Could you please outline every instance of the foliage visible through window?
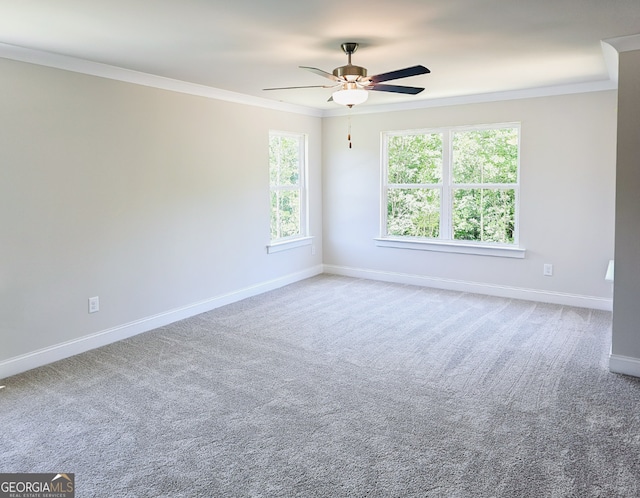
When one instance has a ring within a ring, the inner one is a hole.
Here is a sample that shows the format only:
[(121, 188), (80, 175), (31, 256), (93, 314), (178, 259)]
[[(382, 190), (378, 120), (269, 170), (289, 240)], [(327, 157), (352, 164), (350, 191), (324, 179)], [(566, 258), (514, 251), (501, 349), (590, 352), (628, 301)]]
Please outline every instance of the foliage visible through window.
[(387, 218), (387, 234), (392, 235), (437, 238), (440, 232), (440, 216), (442, 169), (442, 134), (436, 134), (398, 135), (387, 137), (388, 177), (387, 203), (388, 207)]
[(519, 160), (519, 127), (515, 125), (399, 133), (388, 133), (384, 135), (385, 156), (385, 178), (382, 205), (386, 205), (385, 236), (391, 236), (508, 244), (517, 243), (517, 212)]
[(270, 132), (269, 143), (270, 188), (271, 204), (271, 241), (305, 236), (304, 213), (305, 209), (304, 188), (304, 172), (306, 148), (305, 136), (301, 134)]

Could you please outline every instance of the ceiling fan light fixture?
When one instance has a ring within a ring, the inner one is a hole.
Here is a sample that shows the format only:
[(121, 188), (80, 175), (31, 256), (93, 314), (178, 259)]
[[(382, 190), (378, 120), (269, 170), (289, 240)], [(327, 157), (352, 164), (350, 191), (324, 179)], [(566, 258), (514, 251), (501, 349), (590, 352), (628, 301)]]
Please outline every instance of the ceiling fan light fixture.
[(365, 89), (354, 88), (352, 89), (342, 89), (337, 91), (333, 93), (332, 97), (334, 102), (349, 107), (360, 104), (364, 103), (368, 98), (368, 93)]

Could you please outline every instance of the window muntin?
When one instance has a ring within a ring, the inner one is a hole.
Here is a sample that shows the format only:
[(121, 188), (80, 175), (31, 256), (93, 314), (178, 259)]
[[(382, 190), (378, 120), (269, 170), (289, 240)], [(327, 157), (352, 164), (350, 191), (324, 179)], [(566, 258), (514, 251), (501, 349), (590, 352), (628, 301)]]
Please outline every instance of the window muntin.
[(269, 135), (269, 164), (270, 186), (270, 238), (271, 242), (294, 239), (306, 236), (307, 227), (306, 216), (306, 185), (305, 181), (306, 161), (306, 135), (302, 134), (272, 131)]
[(411, 240), (433, 240), (480, 244), (517, 245), (517, 220), (519, 185), (519, 124), (487, 126), (399, 132), (387, 132), (383, 134), (383, 149), (382, 236)]

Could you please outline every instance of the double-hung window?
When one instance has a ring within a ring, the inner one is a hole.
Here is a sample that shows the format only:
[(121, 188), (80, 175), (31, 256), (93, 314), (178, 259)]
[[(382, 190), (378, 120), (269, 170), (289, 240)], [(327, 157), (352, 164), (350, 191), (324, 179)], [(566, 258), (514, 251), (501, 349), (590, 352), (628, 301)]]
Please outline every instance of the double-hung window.
[(306, 170), (307, 144), (306, 135), (301, 133), (278, 132), (272, 131), (269, 135), (270, 210), (270, 238), (269, 253), (298, 245), (307, 238), (307, 203)]
[(377, 244), (384, 246), (520, 257), (524, 257), (524, 250), (518, 247), (519, 157), (520, 129), (519, 124), (507, 124), (382, 133), (382, 184), (381, 235)]

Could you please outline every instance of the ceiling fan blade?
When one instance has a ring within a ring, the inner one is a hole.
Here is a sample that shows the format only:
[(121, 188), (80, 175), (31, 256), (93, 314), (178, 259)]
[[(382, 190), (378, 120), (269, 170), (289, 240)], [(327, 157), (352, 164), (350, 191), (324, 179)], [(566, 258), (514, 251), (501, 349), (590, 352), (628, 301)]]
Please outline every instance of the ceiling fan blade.
[(365, 88), (368, 90), (390, 92), (397, 93), (410, 94), (414, 95), (422, 92), (425, 88), (416, 87), (402, 86), (394, 85), (374, 84)]
[(342, 80), (331, 73), (329, 73), (320, 69), (311, 67), (303, 66), (299, 66), (299, 68), (307, 70), (324, 77), (336, 82), (341, 82)]
[(429, 69), (421, 65), (417, 65), (410, 67), (406, 68), (381, 74), (372, 76), (368, 78), (372, 83), (376, 83), (413, 76), (430, 73)]
[(314, 85), (310, 86), (296, 86), (284, 87), (268, 88), (262, 89), (263, 91), (278, 90), (302, 89), (307, 88), (333, 88), (336, 86), (334, 85)]

